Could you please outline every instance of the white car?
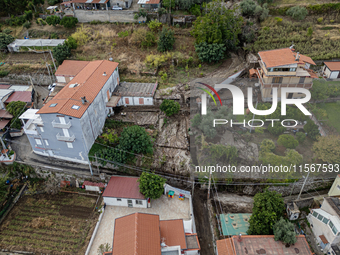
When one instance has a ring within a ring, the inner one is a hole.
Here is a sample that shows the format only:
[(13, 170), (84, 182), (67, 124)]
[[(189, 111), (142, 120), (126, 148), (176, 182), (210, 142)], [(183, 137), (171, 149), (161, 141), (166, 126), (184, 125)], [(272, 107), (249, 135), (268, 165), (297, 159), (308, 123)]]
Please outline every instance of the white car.
[(48, 87), (48, 90), (54, 89), (56, 85), (56, 83), (52, 83), (54, 84), (50, 84)]
[(119, 6), (112, 6), (112, 10), (123, 10), (123, 8)]

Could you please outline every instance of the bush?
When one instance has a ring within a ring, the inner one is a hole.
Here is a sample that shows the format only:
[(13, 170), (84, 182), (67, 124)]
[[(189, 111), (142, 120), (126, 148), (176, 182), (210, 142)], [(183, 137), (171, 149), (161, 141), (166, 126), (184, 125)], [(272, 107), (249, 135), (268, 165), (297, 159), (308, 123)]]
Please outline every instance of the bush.
[(62, 64), (63, 61), (71, 55), (71, 51), (69, 47), (65, 44), (61, 44), (53, 48), (53, 55), (59, 65)]
[(156, 40), (155, 37), (152, 32), (148, 31), (144, 28), (138, 28), (138, 29), (134, 31), (130, 39), (130, 41), (131, 43), (140, 47), (150, 47), (155, 44)]
[(8, 44), (12, 43), (14, 41), (14, 37), (8, 34), (4, 33), (0, 33), (0, 49), (6, 49)]
[(60, 2), (59, 0), (47, 0), (47, 1), (50, 6), (54, 6), (56, 4)]
[(191, 15), (195, 15), (196, 17), (201, 16), (201, 9), (200, 5), (197, 4), (193, 5), (190, 9), (190, 11), (189, 9)]
[[(152, 140), (148, 133), (146, 132), (145, 128), (135, 125), (124, 128), (119, 138), (119, 145), (123, 151), (126, 151), (137, 154), (151, 154), (153, 151), (153, 145)], [(129, 157), (133, 157), (133, 154), (130, 154)]]
[(60, 20), (59, 16), (51, 15), (52, 16), (48, 16), (46, 19), (47, 24), (55, 26), (58, 24), (60, 24), (61, 20)]
[(78, 22), (78, 19), (74, 17), (64, 16), (60, 22), (60, 25), (62, 25), (66, 28), (74, 28)]
[(312, 36), (313, 32), (312, 26), (311, 28), (310, 26), (307, 30), (307, 36)]
[(305, 133), (301, 132), (297, 132), (296, 134), (296, 138), (300, 144), (301, 143), (304, 142), (304, 141), (306, 137)]
[(161, 52), (168, 51), (173, 49), (174, 41), (175, 43), (174, 31), (169, 28), (163, 27), (162, 31), (160, 33), (159, 37), (157, 50)]
[(242, 15), (249, 16), (253, 16), (255, 12), (256, 6), (256, 2), (255, 2), (252, 0), (244, 0), (240, 3), (240, 7), (241, 9)]
[(290, 16), (294, 19), (297, 20), (301, 20), (305, 19), (305, 18), (308, 14), (308, 12), (306, 8), (301, 6), (296, 6), (289, 8), (286, 13), (286, 15)]
[(77, 41), (71, 36), (69, 36), (65, 43), (66, 43), (67, 46), (71, 49), (76, 49), (77, 47)]
[(24, 16), (27, 21), (32, 20), (33, 19), (33, 15), (32, 10), (28, 10), (30, 11), (25, 11), (25, 12)]
[(322, 23), (323, 22), (323, 18), (321, 17), (317, 19), (318, 24), (319, 23)]
[(226, 49), (224, 44), (216, 44), (218, 43), (209, 44), (205, 42), (201, 42), (201, 43), (195, 45), (195, 49), (199, 59), (203, 62), (217, 62), (223, 59), (224, 59)]
[(166, 181), (166, 179), (153, 173), (143, 172), (138, 180), (139, 184), (140, 193), (144, 195), (146, 198), (157, 199), (161, 197), (164, 191), (164, 185)]
[(299, 144), (299, 143), (294, 137), (294, 136), (287, 134), (283, 134), (281, 135), (280, 135), (277, 141), (278, 145), (284, 146), (286, 148), (291, 149), (295, 149)]
[(157, 13), (158, 11), (159, 16), (163, 16), (162, 15), (167, 13), (166, 9), (164, 8), (158, 8)]
[(152, 20), (147, 24), (151, 31), (155, 32), (159, 30), (162, 26), (162, 23), (157, 20)]
[(316, 140), (317, 140), (317, 139), (320, 135), (320, 133), (318, 127), (312, 120), (308, 120), (306, 125), (305, 125), (303, 129), (307, 132), (307, 134), (311, 139)]
[(167, 116), (171, 116), (178, 113), (180, 109), (180, 105), (179, 103), (172, 100), (165, 99), (160, 106), (160, 110), (164, 112)]
[(123, 38), (129, 36), (129, 31), (127, 30), (125, 31), (118, 32), (118, 36), (121, 38)]
[(4, 28), (6, 29), (2, 30), (2, 33), (9, 34), (13, 31), (12, 30), (8, 28)]
[(29, 29), (31, 27), (31, 23), (28, 21), (26, 21), (23, 25), (24, 28)]
[(269, 125), (268, 127), (268, 131), (272, 134), (277, 136), (283, 133), (283, 132), (287, 129), (279, 124), (281, 123), (275, 122), (274, 123), (273, 128), (272, 125)]
[(264, 128), (262, 127), (256, 127), (255, 129), (255, 133), (260, 133), (260, 134), (264, 133)]
[(9, 71), (5, 70), (0, 70), (0, 77), (4, 77), (8, 75), (9, 73)]
[(270, 139), (265, 139), (261, 142), (260, 147), (261, 151), (265, 152), (269, 152), (273, 151), (276, 147), (274, 142)]

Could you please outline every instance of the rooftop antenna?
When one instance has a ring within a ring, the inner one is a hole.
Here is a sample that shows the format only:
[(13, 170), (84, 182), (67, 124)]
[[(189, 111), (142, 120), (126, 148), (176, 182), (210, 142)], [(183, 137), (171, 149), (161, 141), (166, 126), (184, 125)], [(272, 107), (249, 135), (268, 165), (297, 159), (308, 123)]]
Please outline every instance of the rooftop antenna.
[(85, 95), (84, 97), (81, 97), (82, 103), (82, 104), (86, 104), (84, 103), (88, 102), (86, 99)]

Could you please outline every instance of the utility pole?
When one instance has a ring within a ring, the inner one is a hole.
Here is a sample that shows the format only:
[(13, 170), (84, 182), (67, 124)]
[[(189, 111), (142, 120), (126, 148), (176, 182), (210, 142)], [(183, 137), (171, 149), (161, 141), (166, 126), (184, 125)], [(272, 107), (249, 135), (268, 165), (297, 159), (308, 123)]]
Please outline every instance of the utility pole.
[(51, 75), (49, 67), (47, 62), (46, 61), (46, 65), (48, 72), (49, 75), (51, 80), (51, 84), (53, 84), (52, 76)]
[(209, 200), (210, 196), (210, 191), (211, 181), (211, 177), (212, 173), (211, 170), (209, 176), (208, 191), (207, 200)]
[(52, 60), (54, 65), (55, 71), (57, 71), (57, 70), (53, 56), (51, 52), (51, 50), (49, 50), (50, 54)]
[(297, 200), (299, 200), (302, 192), (306, 183), (307, 180), (309, 176), (310, 171), (309, 173), (308, 171), (307, 177), (306, 177), (300, 192), (298, 196)]

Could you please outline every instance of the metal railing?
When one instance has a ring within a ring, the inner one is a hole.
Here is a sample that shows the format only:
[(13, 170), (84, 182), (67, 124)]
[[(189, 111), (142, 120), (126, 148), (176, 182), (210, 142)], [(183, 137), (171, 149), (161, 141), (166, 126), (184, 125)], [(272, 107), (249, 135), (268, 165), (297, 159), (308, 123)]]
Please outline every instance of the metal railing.
[(65, 123), (67, 124), (59, 123), (58, 123), (53, 120), (52, 122), (52, 126), (55, 128), (61, 128), (68, 129), (72, 126), (71, 123), (72, 122)]
[(75, 136), (73, 135), (69, 137), (70, 136), (63, 136), (58, 133), (56, 136), (57, 138), (57, 140), (62, 141), (69, 142), (73, 142), (75, 140)]

